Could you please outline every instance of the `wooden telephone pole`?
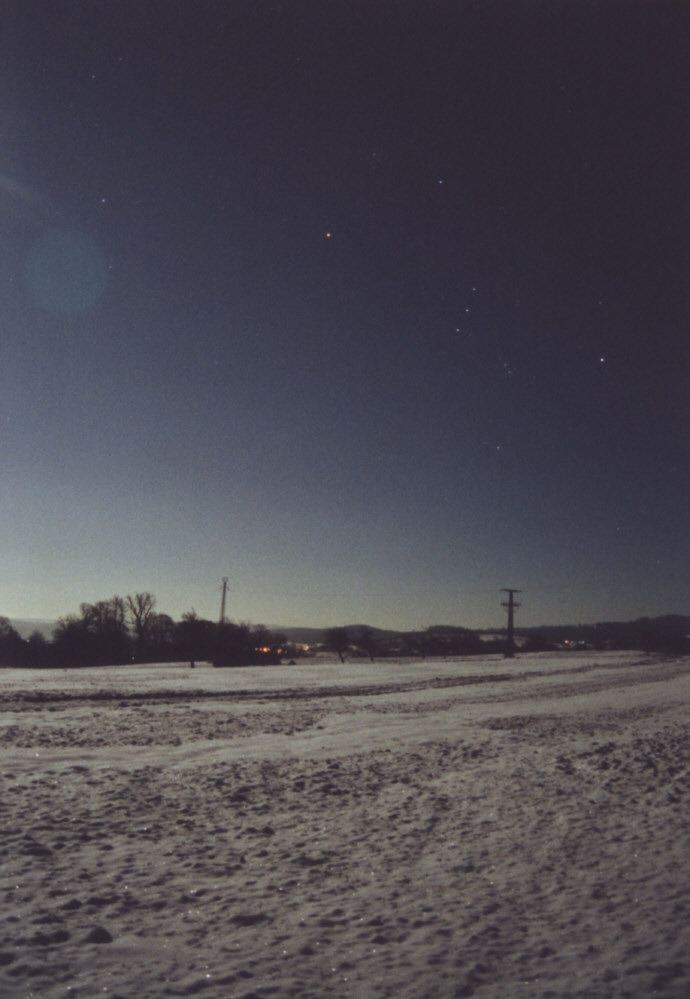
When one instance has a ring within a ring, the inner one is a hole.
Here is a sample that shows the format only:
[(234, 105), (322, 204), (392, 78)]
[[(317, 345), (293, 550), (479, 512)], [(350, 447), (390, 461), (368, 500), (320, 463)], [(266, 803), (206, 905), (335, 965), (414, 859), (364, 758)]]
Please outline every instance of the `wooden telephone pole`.
[(508, 616), (507, 641), (505, 654), (505, 658), (513, 658), (515, 653), (514, 632), (514, 612), (516, 608), (520, 607), (520, 603), (514, 600), (514, 594), (523, 592), (517, 589), (502, 588), (501, 592), (505, 592), (509, 595), (507, 601), (502, 601), (502, 606), (507, 608)]

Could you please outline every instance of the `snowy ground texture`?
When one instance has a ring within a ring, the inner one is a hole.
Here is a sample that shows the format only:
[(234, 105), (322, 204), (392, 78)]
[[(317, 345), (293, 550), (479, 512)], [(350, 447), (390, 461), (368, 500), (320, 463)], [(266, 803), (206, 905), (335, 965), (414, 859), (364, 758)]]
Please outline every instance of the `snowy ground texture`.
[(4, 998), (158, 999), (187, 995), (207, 999), (446, 999), (576, 999), (686, 999), (690, 994), (690, 853), (688, 833), (690, 659), (652, 658), (633, 653), (582, 653), (408, 663), (340, 664), (230, 670), (173, 666), (71, 671), (0, 670), (0, 995)]

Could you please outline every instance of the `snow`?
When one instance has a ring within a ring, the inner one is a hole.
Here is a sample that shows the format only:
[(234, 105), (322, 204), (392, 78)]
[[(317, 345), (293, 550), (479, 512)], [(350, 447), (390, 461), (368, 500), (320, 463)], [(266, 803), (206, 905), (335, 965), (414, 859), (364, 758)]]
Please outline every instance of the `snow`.
[(589, 652), (429, 661), (320, 663), (224, 670), (176, 664), (59, 671), (0, 670), (1, 821), (0, 994), (8, 999), (110, 996), (125, 999), (199, 995), (204, 999), (346, 999), (414, 999), (544, 997), (684, 997), (690, 994), (687, 870), (690, 659)]

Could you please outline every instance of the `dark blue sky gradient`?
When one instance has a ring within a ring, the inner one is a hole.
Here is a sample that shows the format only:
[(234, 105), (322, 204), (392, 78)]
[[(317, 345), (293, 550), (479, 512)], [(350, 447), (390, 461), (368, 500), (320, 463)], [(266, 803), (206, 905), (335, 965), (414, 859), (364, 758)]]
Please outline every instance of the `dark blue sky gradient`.
[(218, 615), (220, 576), (230, 579), (228, 610), (233, 619), (325, 626), (355, 621), (409, 629), (442, 622), (478, 627), (503, 623), (499, 587), (523, 588), (522, 624), (601, 620), (688, 610), (688, 72), (689, 9), (682, 3), (515, 3), (369, 2), (53, 3), (30, 0), (5, 5), (0, 111), (0, 257), (2, 344), (2, 607), (8, 617), (52, 617), (116, 593), (152, 590), (164, 612)]

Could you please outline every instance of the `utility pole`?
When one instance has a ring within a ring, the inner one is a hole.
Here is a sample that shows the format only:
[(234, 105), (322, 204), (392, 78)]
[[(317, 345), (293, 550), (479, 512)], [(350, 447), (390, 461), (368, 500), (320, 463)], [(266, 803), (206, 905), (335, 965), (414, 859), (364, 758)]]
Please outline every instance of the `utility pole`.
[(222, 577), (222, 590), (221, 607), (219, 623), (221, 626), (225, 620), (226, 598), (228, 579), (228, 577)]
[(505, 592), (509, 595), (507, 601), (502, 601), (502, 606), (507, 608), (508, 615), (507, 644), (505, 654), (505, 658), (513, 658), (515, 653), (514, 632), (514, 610), (520, 606), (520, 603), (514, 600), (514, 594), (523, 592), (517, 589), (502, 588), (500, 592)]

